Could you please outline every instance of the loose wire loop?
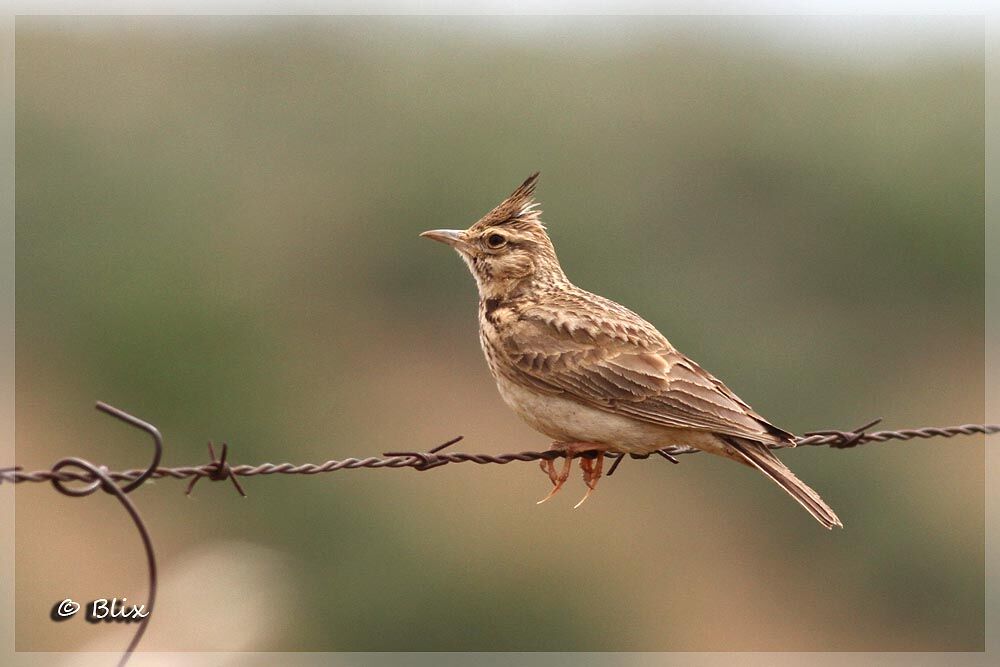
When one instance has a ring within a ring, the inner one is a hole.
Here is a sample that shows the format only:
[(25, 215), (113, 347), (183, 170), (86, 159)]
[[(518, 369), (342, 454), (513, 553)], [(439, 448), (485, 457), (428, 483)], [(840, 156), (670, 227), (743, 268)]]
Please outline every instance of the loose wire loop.
[[(0, 483), (50, 482), (58, 492), (71, 497), (87, 496), (100, 489), (116, 497), (132, 519), (143, 542), (149, 574), (149, 595), (145, 609), (152, 611), (158, 586), (156, 559), (148, 529), (128, 495), (148, 480), (162, 478), (191, 479), (184, 494), (189, 495), (197, 481), (204, 478), (214, 481), (230, 480), (240, 496), (247, 497), (237, 478), (273, 474), (308, 475), (365, 468), (412, 468), (418, 471), (425, 471), (449, 464), (468, 462), (479, 464), (503, 464), (592, 455), (587, 452), (576, 454), (556, 450), (532, 451), (494, 455), (442, 451), (462, 440), (462, 436), (455, 437), (425, 452), (415, 451), (385, 452), (382, 457), (352, 458), (327, 461), (321, 464), (264, 463), (259, 465), (232, 465), (228, 462), (229, 446), (224, 442), (218, 457), (212, 443), (208, 443), (210, 462), (199, 466), (159, 468), (163, 446), (162, 436), (156, 427), (118, 408), (98, 401), (97, 409), (147, 433), (153, 440), (154, 450), (151, 462), (145, 469), (113, 471), (78, 457), (67, 457), (58, 461), (48, 470), (26, 472), (19, 466), (0, 468)], [(980, 424), (869, 432), (880, 420), (876, 420), (851, 431), (829, 430), (808, 432), (790, 442), (768, 445), (773, 449), (809, 446), (828, 446), (841, 449), (855, 447), (866, 443), (1000, 433), (1000, 424)], [(677, 465), (677, 455), (700, 452), (696, 448), (680, 445), (663, 448), (647, 454), (628, 454), (632, 459), (645, 459), (655, 454)], [(151, 614), (147, 614), (138, 624), (137, 630), (118, 663), (120, 667), (127, 663), (145, 632)], [(614, 460), (606, 476), (611, 476), (625, 458), (626, 454), (608, 453), (607, 457)], [(67, 487), (68, 482), (84, 483), (82, 487)]]
[[(154, 607), (158, 583), (156, 559), (150, 534), (141, 516), (127, 494), (136, 489), (154, 474), (162, 457), (162, 437), (155, 427), (119, 409), (99, 401), (95, 408), (151, 435), (154, 445), (154, 454), (150, 465), (131, 482), (120, 487), (115, 482), (104, 466), (98, 466), (80, 457), (66, 457), (56, 462), (52, 467), (51, 485), (60, 493), (70, 497), (84, 497), (90, 495), (99, 488), (116, 497), (132, 519), (143, 543), (146, 555), (149, 583), (149, 592), (145, 607), (148, 613), (139, 621), (135, 633), (119, 660), (118, 667), (123, 667), (129, 660), (145, 633), (151, 613)], [(86, 486), (74, 488), (65, 485), (59, 473), (67, 467), (77, 467), (93, 478)]]

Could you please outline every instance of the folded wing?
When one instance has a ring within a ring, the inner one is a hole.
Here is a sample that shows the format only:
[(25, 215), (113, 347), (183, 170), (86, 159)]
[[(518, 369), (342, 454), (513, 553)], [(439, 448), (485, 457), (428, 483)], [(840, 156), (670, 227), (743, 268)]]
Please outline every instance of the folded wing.
[(551, 313), (539, 309), (526, 311), (504, 337), (503, 350), (520, 377), (514, 379), (552, 393), (565, 394), (583, 403), (640, 420), (669, 427), (700, 430), (767, 443), (790, 442), (792, 435), (771, 425), (713, 376), (679, 352), (651, 325), (629, 311), (626, 319), (618, 312), (613, 325), (585, 318), (570, 311)]

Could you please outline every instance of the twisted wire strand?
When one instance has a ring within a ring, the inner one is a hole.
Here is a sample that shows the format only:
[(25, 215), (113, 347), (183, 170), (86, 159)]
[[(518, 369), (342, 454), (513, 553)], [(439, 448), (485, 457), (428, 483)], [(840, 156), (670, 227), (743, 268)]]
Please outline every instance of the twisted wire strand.
[[(152, 461), (146, 468), (122, 471), (111, 471), (84, 459), (69, 457), (59, 460), (48, 470), (25, 472), (19, 467), (0, 468), (0, 483), (51, 482), (54, 489), (68, 497), (86, 497), (100, 489), (116, 497), (133, 520), (146, 551), (149, 582), (148, 607), (151, 611), (157, 592), (157, 565), (149, 531), (128, 495), (149, 479), (191, 479), (185, 492), (189, 494), (197, 481), (206, 477), (214, 482), (229, 479), (241, 496), (245, 494), (237, 478), (271, 474), (308, 475), (364, 468), (411, 468), (422, 471), (448, 464), (469, 462), (479, 464), (506, 464), (516, 461), (534, 461), (564, 457), (589, 456), (594, 453), (571, 454), (556, 450), (523, 452), (494, 455), (441, 451), (462, 439), (457, 437), (425, 452), (386, 452), (381, 457), (351, 458), (327, 461), (321, 464), (265, 463), (257, 465), (229, 465), (228, 460), (228, 445), (223, 443), (218, 457), (212, 444), (208, 445), (211, 462), (201, 465), (177, 467), (159, 467), (163, 445), (161, 435), (155, 426), (105, 403), (97, 403), (97, 409), (149, 434), (155, 447)], [(822, 431), (805, 434), (791, 442), (771, 446), (777, 448), (800, 446), (825, 446), (848, 448), (867, 443), (979, 434), (1000, 433), (1000, 425), (968, 425), (868, 432), (876, 421), (851, 431)], [(119, 661), (119, 667), (125, 667), (144, 634), (149, 618), (148, 614), (141, 622)], [(676, 455), (694, 453), (700, 450), (684, 446), (673, 446), (653, 452), (677, 464)], [(607, 474), (611, 476), (626, 455), (610, 453), (613, 463)], [(64, 486), (64, 482), (85, 482), (83, 487)], [(629, 454), (631, 458), (647, 458), (652, 454)]]
[[(313, 475), (343, 470), (389, 468), (412, 468), (423, 470), (454, 463), (497, 464), (503, 465), (513, 462), (526, 462), (565, 457), (563, 452), (553, 450), (541, 451), (528, 451), (493, 455), (457, 452), (432, 452), (409, 452), (392, 455), (331, 460), (318, 464), (271, 463), (231, 465), (223, 462), (221, 466), (217, 460), (202, 465), (173, 467), (156, 467), (148, 477), (152, 479), (197, 479), (207, 477), (218, 480), (232, 476), (247, 477), (266, 475)], [(867, 432), (863, 430), (819, 432), (798, 437), (793, 444), (773, 445), (773, 449), (810, 446), (852, 447), (872, 442), (907, 441), (915, 439), (946, 438), (967, 435), (1000, 433), (1000, 425), (967, 424), (953, 427), (933, 427)], [(92, 473), (67, 470), (42, 470), (26, 472), (18, 468), (0, 469), (0, 482), (19, 483), (61, 481), (95, 482), (96, 477)], [(122, 471), (109, 471), (101, 467), (109, 479), (119, 482), (132, 482), (148, 472), (147, 468)], [(694, 447), (674, 446), (662, 449), (665, 454), (673, 456), (699, 452)], [(617, 459), (624, 455), (609, 453), (608, 458)], [(644, 459), (649, 455), (630, 455), (634, 458)], [(453, 444), (457, 439), (445, 444)]]

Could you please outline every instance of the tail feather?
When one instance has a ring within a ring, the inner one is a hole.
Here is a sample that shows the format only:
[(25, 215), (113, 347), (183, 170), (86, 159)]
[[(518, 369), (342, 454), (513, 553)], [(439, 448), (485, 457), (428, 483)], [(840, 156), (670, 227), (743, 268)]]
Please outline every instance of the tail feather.
[(765, 446), (759, 443), (740, 439), (727, 437), (726, 441), (733, 446), (739, 456), (748, 464), (758, 469), (777, 484), (798, 502), (820, 523), (829, 530), (835, 526), (843, 527), (842, 523), (835, 513), (816, 492), (799, 479)]

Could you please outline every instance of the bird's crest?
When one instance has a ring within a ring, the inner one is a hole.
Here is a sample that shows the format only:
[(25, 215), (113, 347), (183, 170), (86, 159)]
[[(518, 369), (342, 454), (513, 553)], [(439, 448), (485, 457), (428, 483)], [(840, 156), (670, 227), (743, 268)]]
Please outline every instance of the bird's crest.
[(503, 201), (481, 219), (476, 225), (482, 227), (503, 225), (517, 222), (530, 223), (541, 225), (539, 218), (541, 211), (536, 208), (540, 205), (534, 201), (534, 191), (540, 172), (534, 172)]

